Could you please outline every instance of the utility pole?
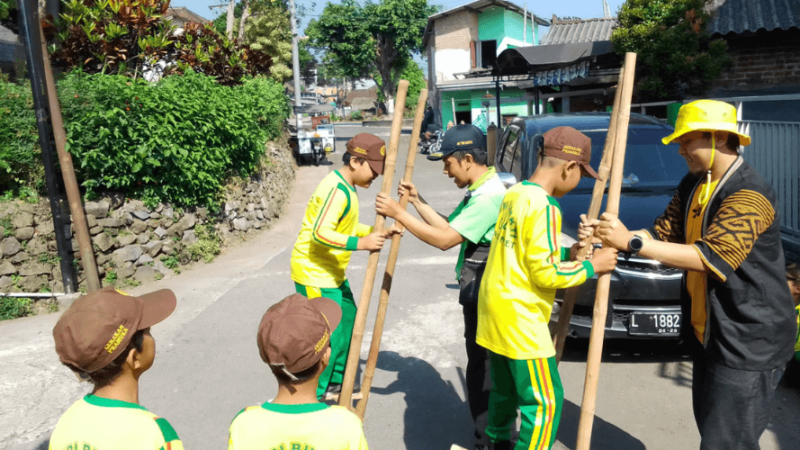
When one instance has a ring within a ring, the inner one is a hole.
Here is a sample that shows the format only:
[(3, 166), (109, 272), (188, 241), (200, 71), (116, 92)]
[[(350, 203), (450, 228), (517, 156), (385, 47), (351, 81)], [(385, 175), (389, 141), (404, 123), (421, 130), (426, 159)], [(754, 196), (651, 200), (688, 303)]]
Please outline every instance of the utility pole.
[(298, 39), (295, 0), (289, 0), (291, 25), (292, 41), (293, 78), (294, 83), (296, 126), (297, 126), (298, 134), (302, 126), (302, 114), (299, 109), (302, 105), (301, 100), (299, 58)]
[(53, 156), (53, 141), (51, 133), (52, 129), (49, 122), (50, 114), (48, 107), (48, 93), (46, 88), (39, 23), (38, 3), (32, 0), (23, 0), (17, 3), (20, 9), (22, 38), (24, 39), (38, 133), (43, 163), (45, 170), (45, 179), (48, 196), (53, 217), (54, 230), (65, 292), (72, 293), (77, 289), (77, 278), (72, 262), (73, 258), (70, 227), (70, 218), (62, 206), (62, 200), (59, 190), (59, 183)]

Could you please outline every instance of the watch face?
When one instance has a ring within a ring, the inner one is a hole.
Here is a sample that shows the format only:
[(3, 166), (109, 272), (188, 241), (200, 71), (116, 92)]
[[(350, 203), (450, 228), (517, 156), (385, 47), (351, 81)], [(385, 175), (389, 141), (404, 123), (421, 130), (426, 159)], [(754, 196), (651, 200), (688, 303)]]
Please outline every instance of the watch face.
[(638, 236), (634, 236), (629, 242), (629, 246), (631, 251), (633, 252), (637, 252), (641, 250), (643, 246), (643, 242), (642, 238)]

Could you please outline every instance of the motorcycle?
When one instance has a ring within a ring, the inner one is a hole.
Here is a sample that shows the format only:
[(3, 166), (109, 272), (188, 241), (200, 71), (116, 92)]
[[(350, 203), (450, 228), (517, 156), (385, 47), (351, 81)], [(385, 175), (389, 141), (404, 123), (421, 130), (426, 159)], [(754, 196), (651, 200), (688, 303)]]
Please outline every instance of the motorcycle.
[(430, 133), (428, 138), (426, 138), (424, 132), (420, 139), (420, 153), (422, 154), (429, 155), (438, 152), (441, 146), (442, 140), (444, 134), (441, 130), (437, 130)]

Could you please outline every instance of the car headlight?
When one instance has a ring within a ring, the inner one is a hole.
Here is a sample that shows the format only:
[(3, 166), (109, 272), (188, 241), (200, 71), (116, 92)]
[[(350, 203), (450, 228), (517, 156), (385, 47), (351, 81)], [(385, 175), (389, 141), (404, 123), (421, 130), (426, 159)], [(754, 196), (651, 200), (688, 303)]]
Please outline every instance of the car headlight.
[(561, 242), (561, 246), (564, 247), (572, 247), (577, 241), (576, 239), (562, 232), (560, 235)]

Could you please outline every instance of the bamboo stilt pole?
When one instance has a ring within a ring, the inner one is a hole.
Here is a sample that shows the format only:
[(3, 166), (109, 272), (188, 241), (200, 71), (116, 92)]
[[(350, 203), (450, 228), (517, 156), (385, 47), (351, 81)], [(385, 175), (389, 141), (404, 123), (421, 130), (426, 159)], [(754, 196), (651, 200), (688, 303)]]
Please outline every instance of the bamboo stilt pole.
[[(578, 431), (576, 450), (589, 450), (595, 409), (599, 372), (602, 354), (610, 281), (610, 273), (605, 273), (598, 278), (593, 320), (591, 331), (585, 382)], [(631, 97), (633, 88), (636, 60), (636, 53), (627, 52), (625, 56), (625, 68), (616, 136), (606, 212), (615, 215), (619, 214), (619, 206), (627, 140), (627, 134), (630, 117)]]
[[(366, 273), (350, 343), (350, 347), (341, 392), (339, 398), (339, 405), (352, 409), (352, 394), (357, 370), (359, 365), (362, 340), (380, 256), (380, 251), (372, 251), (369, 256)], [(402, 127), (403, 119), (402, 108), (398, 108), (394, 113), (389, 144), (386, 151), (386, 155), (381, 193), (389, 194), (392, 186), (397, 154)], [(395, 99), (396, 105), (404, 106), (409, 84), (407, 80), (401, 80), (398, 84), (397, 94)], [(374, 231), (380, 231), (384, 229), (385, 221), (385, 216), (377, 214), (374, 227)]]
[[(624, 65), (620, 73), (608, 129), (601, 162), (597, 172), (602, 180), (596, 180), (592, 195), (590, 206), (586, 216), (591, 220), (598, 218), (608, 177), (612, 163), (613, 154), (620, 108), (620, 101), (625, 70)], [(559, 314), (559, 318), (553, 338), (556, 351), (556, 361), (560, 364), (572, 314), (580, 287), (574, 287), (566, 290)], [(578, 261), (585, 261), (592, 244), (590, 239), (586, 239), (583, 248), (577, 255)]]
[(53, 134), (56, 145), (58, 157), (76, 236), (78, 242), (82, 265), (86, 278), (88, 292), (92, 292), (101, 288), (98, 272), (87, 222), (71, 156), (65, 149), (66, 137), (60, 105), (57, 94), (45, 38), (40, 21), (37, 21), (41, 40), (44, 66), (45, 81), (53, 130)]
[[(395, 268), (398, 257), (401, 240), (401, 236), (394, 236), (386, 266), (379, 301), (379, 306), (373, 332), (373, 338), (363, 377), (361, 387), (362, 399), (356, 403), (356, 413), (363, 421), (380, 350), (382, 335)], [(421, 128), (428, 93), (428, 89), (423, 89), (419, 97), (414, 124), (411, 136), (403, 180), (409, 182), (412, 178)], [(407, 191), (400, 200), (400, 206), (404, 211), (407, 207), (408, 197)]]

